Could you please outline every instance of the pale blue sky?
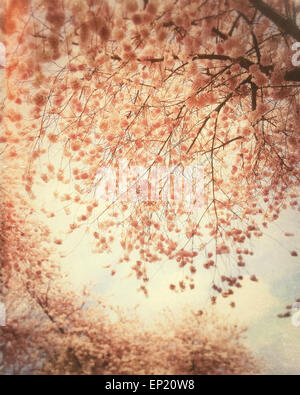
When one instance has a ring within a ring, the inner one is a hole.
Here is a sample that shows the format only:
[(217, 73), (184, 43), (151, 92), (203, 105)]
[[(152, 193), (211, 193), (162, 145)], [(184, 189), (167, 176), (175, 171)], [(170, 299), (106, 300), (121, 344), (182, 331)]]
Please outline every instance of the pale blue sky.
[[(236, 322), (249, 327), (247, 343), (258, 357), (265, 360), (265, 373), (290, 374), (300, 374), (300, 327), (293, 326), (290, 318), (280, 320), (277, 315), (285, 311), (285, 306), (294, 302), (296, 298), (300, 297), (300, 258), (291, 257), (290, 252), (297, 249), (299, 240), (300, 218), (299, 212), (287, 209), (276, 222), (269, 226), (262, 238), (251, 240), (254, 256), (248, 258), (247, 270), (249, 274), (255, 273), (259, 279), (258, 283), (251, 282), (246, 278), (243, 289), (237, 291), (233, 299), (237, 306), (234, 310), (229, 307), (227, 299), (217, 304), (216, 311), (225, 315), (229, 321)], [(84, 236), (71, 254), (67, 256), (65, 265), (66, 269), (72, 273), (72, 280), (76, 286), (89, 282), (94, 284), (96, 292), (111, 302), (127, 308), (132, 308), (138, 304), (137, 312), (146, 323), (151, 324), (159, 314), (163, 307), (169, 307), (175, 311), (188, 306), (196, 308), (210, 307), (208, 299), (210, 276), (206, 270), (199, 274), (198, 283), (199, 287), (194, 291), (187, 291), (179, 295), (171, 292), (168, 287), (171, 281), (177, 282), (181, 279), (182, 273), (175, 262), (155, 263), (150, 270), (149, 296), (146, 300), (141, 292), (136, 292), (139, 284), (133, 276), (128, 279), (131, 263), (118, 266), (117, 274), (112, 278), (109, 269), (103, 271), (103, 266), (117, 260), (119, 254), (115, 249), (112, 255), (93, 255), (88, 252)], [(295, 237), (284, 237), (285, 232), (295, 233)]]

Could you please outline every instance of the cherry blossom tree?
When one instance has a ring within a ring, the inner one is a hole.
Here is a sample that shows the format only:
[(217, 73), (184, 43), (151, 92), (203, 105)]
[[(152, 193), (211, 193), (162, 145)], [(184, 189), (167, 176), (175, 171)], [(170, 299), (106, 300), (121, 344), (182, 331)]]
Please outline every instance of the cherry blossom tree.
[[(47, 207), (40, 208), (36, 202), (40, 190), (56, 183), (61, 186), (54, 196), (70, 219), (64, 235), (84, 229), (94, 237), (92, 248), (95, 253), (110, 252), (113, 242), (119, 242), (124, 252), (117, 263), (111, 262), (109, 269), (112, 275), (118, 270), (118, 263), (127, 263), (140, 282), (140, 288), (147, 296), (148, 268), (159, 261), (178, 265), (185, 279), (169, 287), (176, 292), (195, 287), (195, 278), (207, 269), (212, 272), (212, 304), (219, 294), (226, 298), (239, 288), (245, 274), (257, 281), (246, 261), (255, 252), (249, 247), (250, 239), (262, 236), (269, 223), (277, 219), (282, 211), (290, 207), (299, 212), (299, 130), (300, 112), (299, 93), (300, 69), (292, 65), (293, 43), (300, 40), (300, 30), (297, 26), (299, 6), (290, 0), (229, 0), (216, 2), (212, 0), (142, 0), (111, 1), (105, 0), (8, 0), (2, 7), (0, 18), (1, 39), (6, 49), (5, 68), (0, 69), (2, 79), (0, 152), (4, 173), (1, 183), (1, 286), (14, 303), (13, 285), (34, 307), (32, 320), (43, 327), (35, 354), (45, 356), (45, 332), (51, 336), (53, 347), (47, 356), (50, 371), (58, 349), (63, 350), (54, 369), (80, 370), (85, 346), (75, 353), (72, 339), (86, 338), (92, 317), (82, 305), (81, 297), (73, 303), (74, 296), (66, 290), (62, 301), (61, 293), (64, 286), (59, 282), (59, 255), (64, 246), (64, 239), (53, 233), (40, 218), (54, 218), (55, 213)], [(144, 169), (148, 196), (140, 199), (140, 180), (133, 177), (134, 198), (122, 199), (119, 193), (108, 202), (96, 197), (99, 169), (108, 168), (116, 174), (113, 187), (120, 192), (121, 162), (126, 161), (129, 169), (138, 166)], [(191, 208), (176, 196), (174, 174), (192, 166), (204, 172), (203, 205)], [(158, 167), (171, 169), (169, 176), (158, 178), (158, 199), (152, 199), (149, 181)], [(56, 282), (51, 299), (62, 306), (59, 314), (52, 314), (47, 304), (50, 280)], [(29, 324), (19, 336), (32, 347), (28, 333), (34, 333)], [(60, 325), (64, 315), (71, 314), (70, 325)], [(97, 365), (99, 361), (89, 356), (90, 360)], [(40, 313), (43, 317), (39, 323), (36, 318)], [(111, 371), (101, 366), (99, 371)], [(86, 341), (95, 344), (94, 338)]]

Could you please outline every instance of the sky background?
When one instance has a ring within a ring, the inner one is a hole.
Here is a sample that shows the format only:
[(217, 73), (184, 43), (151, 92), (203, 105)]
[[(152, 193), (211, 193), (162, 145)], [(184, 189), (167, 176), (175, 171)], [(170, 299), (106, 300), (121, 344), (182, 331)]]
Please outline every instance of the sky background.
[[(276, 315), (285, 312), (285, 305), (291, 305), (300, 295), (300, 259), (291, 256), (290, 252), (294, 250), (299, 252), (297, 240), (299, 240), (300, 217), (299, 212), (287, 209), (278, 220), (270, 225), (262, 238), (251, 240), (254, 257), (247, 256), (247, 269), (249, 275), (255, 273), (260, 282), (251, 282), (246, 274), (242, 289), (237, 289), (232, 300), (236, 303), (236, 308), (232, 309), (229, 305), (230, 300), (220, 298), (215, 308), (217, 314), (221, 313), (225, 320), (248, 327), (246, 342), (258, 358), (264, 360), (264, 373), (273, 374), (300, 374), (300, 327), (295, 327), (292, 323), (291, 318), (279, 319)], [(158, 317), (160, 312), (166, 307), (180, 314), (180, 310), (186, 308), (202, 309), (206, 307), (212, 309), (209, 299), (211, 272), (204, 270), (197, 272), (196, 289), (192, 291), (188, 290), (177, 294), (169, 290), (169, 283), (177, 283), (183, 278), (183, 273), (176, 262), (168, 261), (153, 264), (149, 273), (150, 280), (148, 288), (150, 297), (146, 299), (142, 292), (136, 292), (139, 284), (134, 276), (128, 277), (132, 263), (117, 265), (117, 272), (115, 276), (110, 275), (110, 269), (103, 269), (104, 265), (116, 263), (121, 252), (115, 243), (112, 254), (95, 255), (91, 253), (86, 235), (77, 234), (75, 239), (69, 239), (70, 251), (63, 260), (64, 270), (70, 274), (70, 279), (74, 287), (79, 289), (84, 284), (91, 284), (95, 292), (111, 303), (130, 309), (136, 308), (136, 312), (146, 324), (151, 325)], [(295, 233), (295, 237), (284, 237), (285, 232)]]

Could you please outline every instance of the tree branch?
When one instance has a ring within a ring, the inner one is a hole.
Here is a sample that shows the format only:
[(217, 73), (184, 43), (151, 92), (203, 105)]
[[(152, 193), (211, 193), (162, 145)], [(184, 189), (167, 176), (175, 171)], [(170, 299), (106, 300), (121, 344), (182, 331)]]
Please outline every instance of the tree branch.
[(295, 39), (295, 40), (300, 41), (300, 30), (294, 21), (290, 18), (286, 18), (281, 15), (275, 10), (270, 6), (261, 0), (249, 0), (250, 3), (266, 17), (272, 21), (278, 28)]

